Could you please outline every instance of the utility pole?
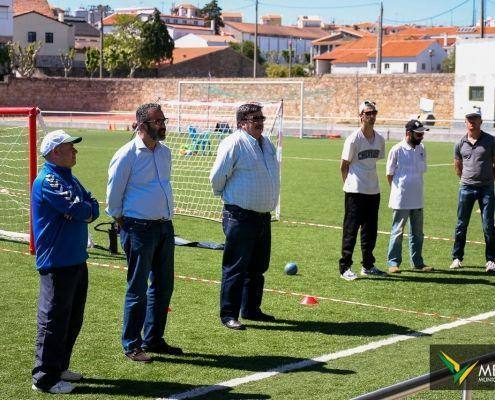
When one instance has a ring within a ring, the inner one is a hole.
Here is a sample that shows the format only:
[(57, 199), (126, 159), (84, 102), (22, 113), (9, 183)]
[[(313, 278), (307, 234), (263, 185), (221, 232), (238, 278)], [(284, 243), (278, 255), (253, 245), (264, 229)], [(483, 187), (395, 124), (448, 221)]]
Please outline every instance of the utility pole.
[(377, 45), (376, 64), (376, 68), (377, 74), (381, 74), (382, 54), (382, 50), (383, 28), (383, 2), (380, 2), (380, 11), (378, 32)]
[(484, 0), (481, 0), (480, 11), (480, 26), (481, 38), (484, 38), (485, 34), (485, 30), (484, 21), (485, 20), (484, 13), (485, 13)]
[(258, 42), (258, 0), (255, 0), (255, 34), (254, 47), (253, 68), (253, 78), (256, 78), (257, 74), (257, 62)]
[(476, 0), (473, 0), (472, 9), (472, 26), (475, 27), (476, 25)]
[(99, 71), (99, 79), (103, 78), (103, 46), (104, 42), (103, 27), (103, 6), (99, 4), (98, 9), (98, 10), (100, 14), (100, 45), (99, 50), (100, 50)]
[(289, 64), (288, 77), (291, 78), (292, 72), (292, 36), (289, 40), (288, 44), (289, 56)]

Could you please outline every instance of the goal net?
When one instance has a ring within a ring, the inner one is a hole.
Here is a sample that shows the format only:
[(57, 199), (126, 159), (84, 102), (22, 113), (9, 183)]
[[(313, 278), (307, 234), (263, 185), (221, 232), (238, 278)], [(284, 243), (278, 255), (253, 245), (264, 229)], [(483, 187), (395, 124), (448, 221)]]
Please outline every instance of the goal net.
[(0, 238), (29, 242), (31, 251), (34, 249), (30, 221), (30, 190), (37, 173), (38, 157), (37, 151), (38, 145), (38, 127), (42, 122), (38, 108), (10, 108), (0, 107)]
[[(215, 220), (221, 220), (222, 214), (222, 203), (220, 198), (213, 195), (209, 179), (209, 174), (215, 160), (219, 143), (236, 129), (236, 110), (243, 103), (199, 102), (187, 102), (171, 101), (160, 103), (165, 116), (169, 119), (168, 123), (166, 144), (171, 148), (173, 160), (172, 173), (172, 186), (174, 191), (175, 211), (179, 214)], [(283, 110), (282, 102), (274, 102), (260, 103), (263, 107), (263, 112), (266, 117), (264, 135), (270, 139), (277, 149), (277, 156), (280, 164), (281, 159)], [(280, 202), (274, 215), (277, 220), (280, 214)]]

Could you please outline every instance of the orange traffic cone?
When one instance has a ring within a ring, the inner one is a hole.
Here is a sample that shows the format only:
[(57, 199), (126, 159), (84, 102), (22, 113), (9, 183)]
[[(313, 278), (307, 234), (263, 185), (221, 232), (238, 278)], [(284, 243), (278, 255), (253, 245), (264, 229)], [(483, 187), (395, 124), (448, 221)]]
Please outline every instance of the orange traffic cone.
[(315, 306), (319, 304), (318, 300), (314, 297), (313, 296), (305, 295), (301, 301), (300, 303), (301, 305), (310, 306)]

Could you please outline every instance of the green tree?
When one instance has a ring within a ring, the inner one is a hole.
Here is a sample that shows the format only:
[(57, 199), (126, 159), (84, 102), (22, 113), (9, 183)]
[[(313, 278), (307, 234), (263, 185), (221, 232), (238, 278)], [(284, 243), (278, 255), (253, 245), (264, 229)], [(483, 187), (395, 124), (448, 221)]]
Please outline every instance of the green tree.
[(111, 78), (115, 72), (115, 71), (121, 67), (123, 63), (122, 58), (122, 51), (119, 45), (115, 43), (110, 43), (106, 44), (103, 50), (104, 67), (108, 72)]
[(452, 73), (455, 72), (455, 58), (456, 60), (455, 48), (453, 51), (449, 53), (447, 57), (443, 59), (442, 64), (442, 72), (448, 73)]
[[(254, 43), (250, 41), (245, 41), (241, 43), (230, 43), (230, 46), (236, 51), (251, 59), (254, 59)], [(261, 54), (259, 47), (257, 49), (258, 58), (257, 56), (258, 62), (258, 63), (263, 64), (267, 61), (264, 58)]]
[(170, 36), (167, 27), (160, 17), (160, 12), (155, 8), (154, 12), (149, 20), (143, 23), (141, 30), (141, 34), (142, 44), (140, 53), (143, 64), (150, 65), (154, 64), (156, 68), (156, 72), (158, 72), (158, 63), (163, 60), (168, 59), (173, 60), (174, 41)]
[(36, 67), (36, 57), (42, 45), (42, 43), (38, 41), (31, 43), (25, 47), (22, 47), (18, 42), (12, 41), (7, 43), (8, 52), (11, 64), (11, 69), (16, 72), (22, 77), (30, 78), (34, 74)]
[(201, 14), (206, 21), (213, 21), (214, 25), (215, 33), (217, 36), (220, 32), (220, 28), (225, 26), (222, 18), (221, 17), (221, 13), (222, 9), (219, 6), (217, 0), (212, 0), (204, 6), (200, 11)]
[(275, 64), (268, 64), (265, 69), (267, 77), (274, 78), (281, 78), (288, 77), (288, 66)]
[(67, 78), (70, 71), (72, 69), (73, 63), (75, 56), (75, 50), (74, 48), (70, 48), (67, 52), (61, 52), (60, 57), (64, 70), (64, 77)]
[(93, 77), (94, 73), (98, 70), (99, 66), (100, 52), (98, 49), (94, 48), (89, 48), (86, 50), (85, 57), (85, 65), (86, 69), (89, 73), (91, 78)]

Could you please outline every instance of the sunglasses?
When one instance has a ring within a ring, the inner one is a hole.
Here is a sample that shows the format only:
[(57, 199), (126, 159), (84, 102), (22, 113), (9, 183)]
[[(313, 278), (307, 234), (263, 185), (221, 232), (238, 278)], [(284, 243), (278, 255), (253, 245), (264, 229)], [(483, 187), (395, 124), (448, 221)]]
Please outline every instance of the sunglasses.
[(245, 118), (245, 121), (250, 122), (263, 122), (267, 119), (266, 118), (265, 116), (255, 116), (257, 117)]
[(143, 121), (146, 123), (150, 123), (151, 122), (155, 124), (156, 125), (166, 125), (168, 122), (168, 118), (162, 118), (164, 119), (159, 119)]
[(364, 115), (368, 116), (372, 116), (377, 115), (377, 111), (375, 110), (376, 111), (371, 111), (363, 112)]

